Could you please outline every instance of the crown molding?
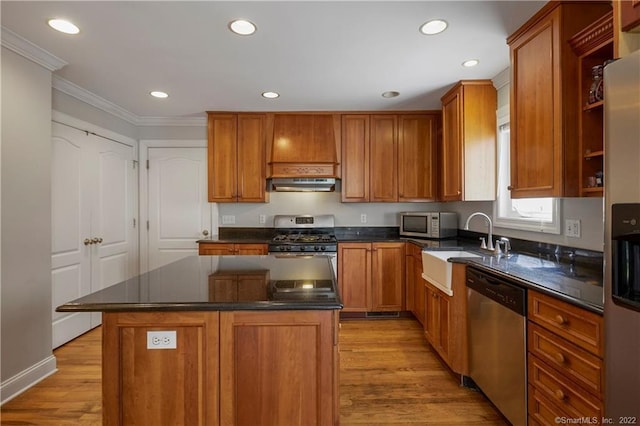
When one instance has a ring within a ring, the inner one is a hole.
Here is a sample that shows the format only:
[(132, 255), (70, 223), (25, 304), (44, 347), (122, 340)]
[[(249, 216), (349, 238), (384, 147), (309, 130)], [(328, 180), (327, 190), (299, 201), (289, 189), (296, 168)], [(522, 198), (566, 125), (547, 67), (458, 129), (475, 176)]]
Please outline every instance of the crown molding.
[(1, 45), (14, 52), (32, 61), (53, 72), (62, 68), (68, 64), (68, 63), (45, 50), (12, 31), (2, 26), (1, 29)]
[(494, 77), (492, 79), (493, 84), (497, 91), (498, 90), (502, 88), (510, 83), (510, 68), (506, 68)]
[(110, 114), (137, 126), (181, 126), (190, 127), (206, 126), (206, 117), (197, 117), (193, 116), (187, 117), (140, 117), (117, 105), (57, 75), (53, 75), (52, 85), (54, 89), (73, 97), (83, 102)]

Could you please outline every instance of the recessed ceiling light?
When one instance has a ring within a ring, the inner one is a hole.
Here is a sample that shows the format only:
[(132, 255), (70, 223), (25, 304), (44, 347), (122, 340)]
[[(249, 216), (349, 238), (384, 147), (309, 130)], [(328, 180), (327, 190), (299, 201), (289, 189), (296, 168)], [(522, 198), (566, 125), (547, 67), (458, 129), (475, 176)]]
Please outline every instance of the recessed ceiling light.
[(256, 26), (252, 22), (241, 19), (240, 19), (229, 22), (229, 29), (233, 32), (240, 35), (252, 35), (257, 30)]
[(382, 92), (382, 97), (387, 98), (392, 98), (396, 97), (400, 95), (400, 93), (396, 91), (387, 91), (383, 93)]
[(277, 92), (267, 91), (268, 92), (263, 92), (262, 95), (265, 98), (270, 99), (274, 99), (279, 97), (280, 96)]
[(443, 32), (447, 28), (448, 24), (447, 22), (441, 19), (436, 19), (425, 22), (419, 29), (420, 32), (426, 35), (434, 35)]
[(51, 19), (47, 22), (49, 26), (58, 31), (68, 34), (78, 34), (80, 30), (77, 26), (70, 22), (66, 20), (62, 19)]
[(165, 99), (163, 98), (168, 98), (169, 95), (165, 92), (159, 91), (154, 91), (150, 92), (150, 95), (156, 98)]
[(467, 67), (473, 67), (479, 64), (479, 60), (475, 59), (471, 59), (462, 63), (462, 66)]

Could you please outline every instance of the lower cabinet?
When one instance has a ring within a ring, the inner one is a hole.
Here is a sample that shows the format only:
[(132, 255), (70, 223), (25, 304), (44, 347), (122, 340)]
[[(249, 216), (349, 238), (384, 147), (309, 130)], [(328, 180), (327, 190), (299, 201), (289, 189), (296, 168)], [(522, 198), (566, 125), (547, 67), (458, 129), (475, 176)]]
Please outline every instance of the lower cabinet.
[(449, 296), (421, 277), (421, 282), (424, 289), (424, 332), (427, 340), (453, 372), (463, 375), (468, 375), (467, 334), (466, 314), (467, 310), (466, 283), (466, 265), (455, 262), (452, 266), (452, 286), (453, 296)]
[(424, 326), (425, 322), (425, 290), (424, 281), (422, 278), (422, 257), (421, 259), (422, 248), (412, 243), (406, 243), (406, 286), (405, 309), (413, 313), (416, 319)]
[(345, 312), (394, 311), (401, 311), (405, 309), (405, 242), (376, 242), (374, 243), (339, 243), (338, 252), (339, 272), (338, 281)]
[(601, 419), (603, 415), (603, 387), (604, 383), (603, 346), (603, 322), (601, 316), (543, 294), (528, 290), (528, 311), (527, 340), (528, 350), (528, 410), (529, 424), (557, 424), (556, 418), (594, 418)]
[[(219, 312), (123, 312), (103, 314), (103, 425), (260, 425), (333, 425), (339, 422), (338, 377), (338, 311), (223, 311)], [(176, 347), (172, 349), (148, 349), (147, 335), (148, 331), (170, 331), (176, 331)]]
[(199, 242), (199, 255), (264, 255), (268, 254), (268, 244), (244, 243), (228, 243), (206, 242)]

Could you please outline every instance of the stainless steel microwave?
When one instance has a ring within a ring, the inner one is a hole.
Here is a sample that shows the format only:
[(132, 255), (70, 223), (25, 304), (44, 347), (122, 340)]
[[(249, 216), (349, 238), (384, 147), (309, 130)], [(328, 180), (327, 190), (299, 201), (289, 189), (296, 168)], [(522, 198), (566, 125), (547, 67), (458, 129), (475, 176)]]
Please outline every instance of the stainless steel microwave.
[(457, 213), (451, 212), (404, 212), (400, 214), (400, 235), (413, 237), (439, 239), (457, 236), (458, 222)]

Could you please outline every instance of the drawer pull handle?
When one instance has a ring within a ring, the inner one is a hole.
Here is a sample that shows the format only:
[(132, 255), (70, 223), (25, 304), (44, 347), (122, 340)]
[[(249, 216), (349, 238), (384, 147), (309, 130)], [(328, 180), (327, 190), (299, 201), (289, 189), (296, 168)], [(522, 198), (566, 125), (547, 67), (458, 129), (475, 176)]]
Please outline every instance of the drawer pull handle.
[(568, 320), (564, 317), (561, 315), (559, 314), (555, 316), (555, 321), (560, 325), (564, 325), (568, 323)]
[(555, 397), (559, 400), (564, 400), (566, 399), (566, 395), (565, 394), (561, 389), (557, 389), (554, 393)]
[(565, 357), (562, 353), (559, 352), (554, 355), (555, 359), (558, 363), (563, 364), (566, 362), (566, 358)]

